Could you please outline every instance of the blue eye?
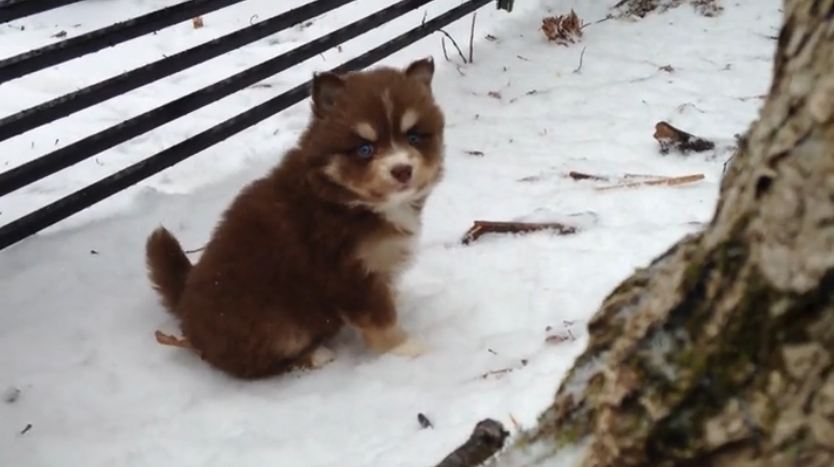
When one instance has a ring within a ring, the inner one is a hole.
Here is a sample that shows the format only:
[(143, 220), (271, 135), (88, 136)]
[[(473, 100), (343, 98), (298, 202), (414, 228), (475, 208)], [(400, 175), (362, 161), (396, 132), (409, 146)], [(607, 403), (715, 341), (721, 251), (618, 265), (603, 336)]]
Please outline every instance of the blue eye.
[(356, 153), (359, 157), (364, 159), (369, 158), (374, 155), (374, 146), (369, 143), (365, 143), (357, 148)]
[(408, 143), (413, 145), (418, 143), (422, 140), (421, 135), (418, 134), (414, 132), (409, 132), (407, 135), (407, 139)]

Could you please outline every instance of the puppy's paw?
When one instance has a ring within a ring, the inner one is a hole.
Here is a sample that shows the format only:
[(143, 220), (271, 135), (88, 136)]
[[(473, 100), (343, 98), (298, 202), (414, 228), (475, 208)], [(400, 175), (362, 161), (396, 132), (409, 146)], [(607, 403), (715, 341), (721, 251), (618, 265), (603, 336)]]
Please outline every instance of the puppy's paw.
[(426, 353), (427, 347), (422, 341), (408, 336), (406, 340), (391, 349), (390, 353), (398, 356), (414, 358)]
[(320, 346), (310, 355), (309, 359), (309, 363), (311, 368), (320, 368), (333, 361), (336, 357), (336, 353), (329, 348), (324, 346)]

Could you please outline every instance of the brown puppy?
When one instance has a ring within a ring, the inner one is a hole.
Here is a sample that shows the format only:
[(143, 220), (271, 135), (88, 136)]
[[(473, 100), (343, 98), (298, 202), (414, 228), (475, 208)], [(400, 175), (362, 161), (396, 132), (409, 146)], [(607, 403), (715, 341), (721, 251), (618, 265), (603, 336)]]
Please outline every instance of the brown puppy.
[(384, 68), (341, 75), (326, 73), (314, 75), (312, 91), (313, 117), (299, 141), (270, 174), (244, 188), (224, 214), (198, 263), (192, 266), (175, 238), (161, 227), (148, 238), (146, 251), (151, 280), (167, 308), (180, 318), (183, 333), (204, 360), (230, 374), (244, 378), (258, 378), (282, 372), (294, 367), (316, 367), (333, 359), (333, 353), (321, 344), (347, 323), (359, 330), (368, 346), (377, 351), (413, 356), (421, 353), (421, 345), (408, 337), (398, 324), (391, 282), (411, 256), (413, 240), (420, 230), (422, 205), (442, 175), (444, 116), (432, 97), (431, 82), (435, 70), (431, 59), (416, 61), (403, 70)]

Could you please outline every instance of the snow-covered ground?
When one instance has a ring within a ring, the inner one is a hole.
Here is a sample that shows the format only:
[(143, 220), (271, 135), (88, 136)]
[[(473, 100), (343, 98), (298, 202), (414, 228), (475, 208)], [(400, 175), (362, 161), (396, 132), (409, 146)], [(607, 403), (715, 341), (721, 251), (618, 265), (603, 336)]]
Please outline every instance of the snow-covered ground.
[[(142, 247), (147, 234), (161, 222), (173, 230), (188, 248), (201, 247), (221, 211), (242, 185), (264, 173), (294, 141), (308, 116), (308, 103), (300, 104), (0, 254), (0, 466), (124, 466), (128, 465), (329, 467), (430, 466), (465, 439), (476, 422), (485, 417), (529, 427), (551, 399), (559, 379), (585, 344), (585, 323), (614, 285), (711, 217), (727, 148), (708, 155), (660, 155), (651, 134), (660, 119), (729, 146), (756, 116), (769, 83), (774, 43), (781, 17), (779, 0), (727, 2), (723, 16), (703, 19), (684, 7), (635, 22), (612, 20), (586, 27), (582, 41), (567, 48), (547, 42), (539, 29), (543, 16), (575, 11), (588, 22), (604, 18), (614, 1), (518, 0), (511, 15), (486, 6), (477, 15), (474, 65), (445, 62), (438, 33), (385, 60), (397, 66), (430, 53), (437, 59), (436, 92), (448, 118), (447, 177), (427, 206), (420, 256), (401, 284), (401, 312), (405, 326), (428, 343), (430, 352), (415, 360), (369, 354), (349, 331), (336, 342), (337, 360), (321, 370), (250, 382), (231, 380), (185, 352), (156, 344), (153, 330), (177, 333), (176, 322), (163, 311), (145, 278)], [(171, 145), (309, 78), (311, 71), (330, 68), (459, 3), (455, 0), (437, 0), (424, 8), (275, 77), (235, 95), (0, 200), (0, 225)], [(45, 127), (0, 143), (0, 170), (4, 170), (248, 67), (393, 2), (362, 0), (295, 28)], [(204, 29), (186, 23), (0, 86), (0, 115), (4, 116), (302, 4), (304, 0), (251, 0), (206, 16)], [(90, 0), (0, 27), (0, 58), (57, 40), (49, 36), (64, 30), (71, 36), (176, 2), (172, 0)], [(509, 220), (517, 218), (574, 221), (584, 227), (577, 235), (488, 236), (466, 247), (458, 241), (474, 219)], [(571, 180), (562, 176), (570, 170), (614, 176), (630, 173), (669, 175), (704, 173), (707, 179), (694, 185), (595, 191), (600, 182)], [(469, 17), (446, 29), (466, 48)], [(426, 414), (435, 427), (421, 430), (416, 414)]]

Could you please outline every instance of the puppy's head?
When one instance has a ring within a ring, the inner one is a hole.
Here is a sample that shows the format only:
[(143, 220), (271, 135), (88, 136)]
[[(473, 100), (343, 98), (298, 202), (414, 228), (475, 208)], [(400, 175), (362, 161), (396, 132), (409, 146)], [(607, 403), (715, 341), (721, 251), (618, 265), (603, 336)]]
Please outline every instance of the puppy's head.
[(313, 175), (325, 183), (336, 187), (343, 202), (374, 207), (414, 201), (425, 197), (439, 180), (442, 172), (444, 116), (433, 99), (431, 85), (435, 66), (430, 58), (413, 62), (406, 69), (379, 68), (374, 70), (340, 75), (325, 73), (314, 75), (312, 93), (314, 118), (305, 140), (312, 147)]

